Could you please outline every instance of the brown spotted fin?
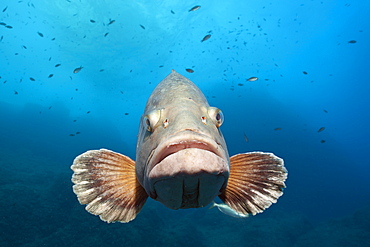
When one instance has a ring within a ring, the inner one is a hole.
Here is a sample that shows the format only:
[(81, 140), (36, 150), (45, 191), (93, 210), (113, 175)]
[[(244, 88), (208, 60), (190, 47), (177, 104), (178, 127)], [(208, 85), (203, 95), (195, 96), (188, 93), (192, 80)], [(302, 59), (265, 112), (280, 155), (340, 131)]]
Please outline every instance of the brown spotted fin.
[(241, 214), (250, 214), (255, 215), (262, 212), (276, 202), (279, 197), (283, 194), (283, 188), (286, 187), (284, 182), (287, 177), (287, 172), (282, 159), (271, 153), (255, 152), (251, 152), (249, 153), (238, 154), (230, 157), (230, 175), (226, 189), (219, 196), (222, 201), (235, 211)]
[(127, 156), (104, 149), (98, 150), (90, 150), (76, 157), (71, 168), (74, 172), (72, 182), (74, 183), (73, 190), (81, 204), (87, 204), (86, 210), (95, 215), (99, 215), (102, 220), (108, 222), (128, 222), (134, 219), (141, 209), (146, 201), (148, 196), (145, 191), (136, 178), (135, 167), (135, 162)]

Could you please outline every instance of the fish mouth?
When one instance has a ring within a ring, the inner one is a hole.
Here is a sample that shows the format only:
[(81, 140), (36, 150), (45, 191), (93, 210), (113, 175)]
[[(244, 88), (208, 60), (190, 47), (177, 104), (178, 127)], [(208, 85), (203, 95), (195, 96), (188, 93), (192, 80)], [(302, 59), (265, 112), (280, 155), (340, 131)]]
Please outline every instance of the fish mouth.
[(191, 130), (186, 130), (181, 131), (177, 133), (172, 137), (161, 143), (152, 153), (148, 160), (147, 166), (148, 172), (147, 174), (158, 164), (167, 157), (182, 150), (192, 148), (203, 150), (211, 152), (220, 157), (228, 161), (228, 156), (225, 151), (222, 147), (222, 145), (218, 143), (210, 137), (204, 134)]
[(176, 133), (158, 145), (148, 160), (146, 175), (144, 182), (144, 188), (150, 197), (161, 202), (168, 207), (173, 209), (202, 207), (210, 203), (226, 186), (229, 174), (229, 160), (227, 152), (223, 146), (208, 136), (201, 133), (190, 130), (187, 130)]
[(208, 151), (213, 153), (218, 156), (221, 156), (220, 151), (219, 153), (218, 149), (213, 146), (203, 142), (196, 140), (192, 139), (194, 140), (183, 140), (177, 143), (171, 143), (167, 145), (163, 152), (159, 152), (158, 158), (153, 161), (155, 165), (152, 168), (159, 163), (164, 159), (169, 156), (181, 150), (185, 149), (194, 148)]

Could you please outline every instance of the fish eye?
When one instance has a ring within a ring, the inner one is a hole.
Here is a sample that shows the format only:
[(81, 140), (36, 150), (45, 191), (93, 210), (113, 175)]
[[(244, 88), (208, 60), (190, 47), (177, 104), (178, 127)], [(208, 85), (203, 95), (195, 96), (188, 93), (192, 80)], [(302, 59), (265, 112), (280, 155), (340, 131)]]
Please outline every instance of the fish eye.
[(161, 113), (161, 111), (159, 110), (156, 110), (152, 111), (148, 114), (143, 117), (143, 121), (142, 123), (144, 127), (145, 127), (147, 131), (152, 132), (153, 132), (155, 127), (159, 121)]
[(216, 127), (220, 127), (223, 124), (224, 120), (224, 116), (221, 110), (215, 107), (210, 107), (208, 111), (208, 113), (212, 120), (215, 122), (216, 126)]

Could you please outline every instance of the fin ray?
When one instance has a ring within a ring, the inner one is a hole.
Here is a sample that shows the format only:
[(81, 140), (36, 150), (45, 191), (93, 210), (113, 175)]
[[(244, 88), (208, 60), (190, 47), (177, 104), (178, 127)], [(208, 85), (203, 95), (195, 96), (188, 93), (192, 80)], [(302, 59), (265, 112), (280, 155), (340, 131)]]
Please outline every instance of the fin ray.
[(81, 204), (87, 204), (86, 210), (95, 215), (99, 215), (102, 220), (108, 222), (128, 222), (134, 219), (141, 209), (146, 201), (148, 196), (145, 191), (136, 178), (135, 167), (135, 162), (126, 156), (106, 149), (90, 150), (76, 157), (71, 168), (74, 172), (72, 179), (73, 184), (74, 182), (73, 190)]
[(250, 214), (254, 215), (263, 211), (277, 201), (278, 198), (283, 194), (282, 190), (286, 187), (284, 182), (287, 177), (287, 171), (284, 165), (283, 160), (271, 153), (255, 152), (241, 154), (235, 155), (230, 158), (230, 175), (227, 187), (223, 193), (219, 196), (222, 201), (234, 210), (242, 214)]

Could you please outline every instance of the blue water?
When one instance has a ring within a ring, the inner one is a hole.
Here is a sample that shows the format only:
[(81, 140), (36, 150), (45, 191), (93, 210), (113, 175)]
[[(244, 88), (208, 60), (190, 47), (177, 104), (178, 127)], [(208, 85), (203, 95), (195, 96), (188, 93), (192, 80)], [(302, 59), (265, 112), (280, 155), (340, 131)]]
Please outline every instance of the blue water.
[[(2, 0), (0, 6), (0, 107), (0, 246), (279, 246), (370, 246), (370, 162), (368, 156), (370, 145), (370, 61), (369, 1), (316, 0), (304, 1), (219, 1), (41, 0)], [(231, 218), (214, 209), (171, 210), (150, 198), (135, 220), (127, 224), (107, 224), (85, 211), (72, 191), (70, 166), (76, 156), (90, 149), (108, 148), (134, 158), (138, 124), (147, 99), (156, 85), (170, 73), (173, 68), (198, 85), (212, 105), (222, 109), (226, 119), (222, 129), (231, 155), (252, 151), (272, 152), (283, 158), (289, 173), (283, 197), (263, 213), (246, 219)], [(200, 9), (191, 12), (187, 10), (196, 5), (201, 5)], [(211, 39), (201, 42), (206, 34), (211, 34)], [(253, 82), (245, 80), (253, 76), (260, 78)], [(79, 66), (84, 67), (77, 73), (72, 73)], [(186, 68), (192, 68), (195, 73), (187, 73)]]

